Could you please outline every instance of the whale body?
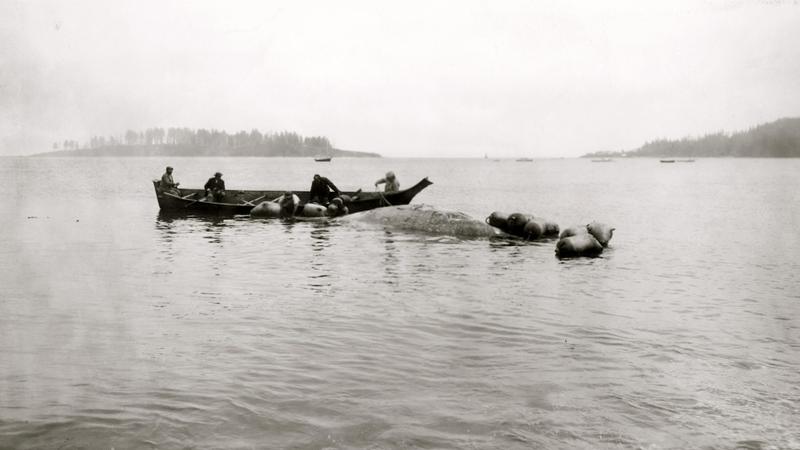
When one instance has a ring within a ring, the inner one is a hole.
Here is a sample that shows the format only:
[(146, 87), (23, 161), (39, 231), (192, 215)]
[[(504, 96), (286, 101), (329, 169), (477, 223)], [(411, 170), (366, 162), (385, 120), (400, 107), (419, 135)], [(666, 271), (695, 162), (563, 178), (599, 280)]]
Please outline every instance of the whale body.
[(441, 210), (427, 205), (400, 205), (398, 206), (384, 207), (345, 216), (341, 220), (350, 221), (356, 221), (380, 224), (394, 229), (432, 234), (453, 236), (463, 238), (490, 238), (499, 235), (499, 231), (480, 220), (475, 219), (468, 215), (461, 212)]

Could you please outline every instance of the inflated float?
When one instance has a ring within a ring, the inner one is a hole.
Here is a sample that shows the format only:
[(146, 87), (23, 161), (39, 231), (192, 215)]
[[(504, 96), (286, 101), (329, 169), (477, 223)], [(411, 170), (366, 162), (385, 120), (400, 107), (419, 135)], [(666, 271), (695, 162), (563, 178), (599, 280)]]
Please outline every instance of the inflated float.
[(605, 224), (601, 223), (595, 221), (587, 225), (573, 226), (566, 228), (561, 232), (559, 241), (557, 242), (555, 252), (558, 257), (568, 257), (587, 256), (591, 257), (600, 255), (612, 237), (615, 229)]
[(561, 258), (570, 257), (587, 256), (591, 257), (600, 255), (603, 251), (603, 247), (590, 233), (581, 233), (569, 236), (562, 238), (557, 242), (555, 252), (557, 256)]
[(538, 239), (558, 236), (559, 230), (559, 226), (555, 223), (546, 219), (528, 214), (520, 213), (515, 213), (508, 215), (501, 212), (495, 211), (486, 219), (486, 223), (508, 234), (530, 240), (534, 240)]

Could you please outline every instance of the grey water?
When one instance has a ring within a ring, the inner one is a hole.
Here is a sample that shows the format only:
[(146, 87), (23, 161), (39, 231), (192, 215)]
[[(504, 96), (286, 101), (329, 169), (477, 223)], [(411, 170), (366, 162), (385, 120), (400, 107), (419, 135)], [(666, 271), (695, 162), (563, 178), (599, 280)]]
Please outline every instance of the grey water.
[[(334, 449), (723, 448), (800, 448), (800, 159), (699, 159), (692, 163), (661, 164), (655, 159), (632, 159), (597, 165), (581, 158), (523, 162), (476, 159), (334, 159), (330, 164), (290, 158), (12, 158), (0, 158), (3, 197), (0, 211), (0, 448), (231, 448)], [(151, 183), (169, 163), (182, 187), (199, 187), (218, 169), (230, 189), (307, 189), (314, 172), (328, 176), (342, 189), (374, 189), (373, 182), (391, 169), (405, 188), (427, 175), (434, 182), (414, 201), (483, 218), (493, 211), (526, 212), (552, 219), (563, 227), (598, 220), (617, 227), (609, 248), (598, 259), (555, 259), (555, 241), (473, 240), (399, 231), (365, 223), (182, 217), (160, 215)]]

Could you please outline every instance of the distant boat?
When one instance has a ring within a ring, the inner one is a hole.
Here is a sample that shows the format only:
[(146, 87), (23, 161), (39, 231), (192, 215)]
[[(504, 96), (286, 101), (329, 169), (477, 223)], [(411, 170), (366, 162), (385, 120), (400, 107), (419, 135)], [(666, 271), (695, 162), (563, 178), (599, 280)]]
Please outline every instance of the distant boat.
[(598, 159), (592, 159), (591, 162), (613, 162), (613, 159), (609, 158), (602, 158)]
[(531, 158), (519, 158), (515, 160), (518, 162), (531, 162), (534, 160)]
[(663, 163), (674, 163), (677, 162), (673, 159), (661, 159), (660, 162)]
[(330, 157), (316, 157), (313, 159), (317, 162), (330, 162), (332, 158)]

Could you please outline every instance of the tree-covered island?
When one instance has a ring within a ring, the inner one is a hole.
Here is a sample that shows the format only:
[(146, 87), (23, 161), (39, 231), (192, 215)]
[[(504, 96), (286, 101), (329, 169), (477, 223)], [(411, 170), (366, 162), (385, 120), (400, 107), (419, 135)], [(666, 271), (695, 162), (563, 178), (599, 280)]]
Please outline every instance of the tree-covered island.
[(685, 138), (678, 140), (661, 139), (646, 143), (639, 148), (631, 151), (603, 151), (586, 154), (582, 157), (618, 157), (622, 156), (635, 157), (747, 157), (759, 158), (766, 157), (800, 157), (800, 118), (784, 118), (773, 122), (756, 126), (746, 131), (729, 134), (721, 132), (710, 134), (697, 138)]
[(143, 131), (128, 130), (123, 136), (93, 136), (88, 142), (82, 143), (72, 140), (53, 143), (53, 151), (34, 155), (35, 156), (117, 156), (121, 157), (142, 156), (216, 156), (233, 157), (237, 156), (284, 157), (313, 157), (317, 156), (340, 157), (380, 157), (380, 154), (344, 150), (333, 147), (328, 138), (320, 136), (304, 137), (294, 132), (262, 133), (256, 129), (229, 134), (227, 131), (183, 128), (150, 128)]

